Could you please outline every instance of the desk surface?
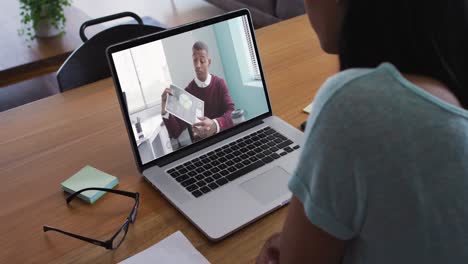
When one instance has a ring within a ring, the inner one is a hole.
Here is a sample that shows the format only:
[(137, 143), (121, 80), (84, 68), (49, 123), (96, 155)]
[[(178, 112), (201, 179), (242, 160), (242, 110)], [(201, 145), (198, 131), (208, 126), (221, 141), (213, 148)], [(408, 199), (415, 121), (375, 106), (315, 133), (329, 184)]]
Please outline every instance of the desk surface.
[[(0, 208), (0, 263), (101, 263), (118, 262), (145, 249), (178, 230), (182, 231), (199, 251), (212, 263), (253, 263), (266, 238), (273, 233), (280, 230), (287, 210), (283, 208), (250, 225), (222, 241), (215, 243), (210, 242), (140, 176), (134, 163), (130, 146), (111, 79), (107, 79), (0, 113), (0, 200), (3, 204)], [(274, 113), (296, 127), (308, 116), (300, 111), (309, 103), (324, 80), (339, 69), (336, 57), (324, 54), (305, 16), (303, 16), (257, 30), (257, 38)], [(119, 177), (119, 189), (141, 192), (141, 200), (137, 222), (130, 227), (127, 237), (118, 250), (111, 251), (56, 233), (42, 233), (42, 225), (47, 224), (73, 232), (104, 240), (109, 238), (125, 220), (132, 206), (132, 200), (108, 194), (91, 206), (78, 200), (68, 207), (64, 199), (66, 195), (60, 190), (60, 183), (87, 164)]]

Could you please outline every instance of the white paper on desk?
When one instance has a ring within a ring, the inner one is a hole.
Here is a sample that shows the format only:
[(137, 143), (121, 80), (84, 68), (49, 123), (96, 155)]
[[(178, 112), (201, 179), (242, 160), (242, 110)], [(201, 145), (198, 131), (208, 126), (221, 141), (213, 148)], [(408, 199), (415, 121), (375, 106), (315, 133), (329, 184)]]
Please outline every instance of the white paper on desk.
[(196, 250), (187, 238), (179, 231), (178, 231), (147, 249), (119, 263), (122, 264), (138, 264), (147, 263), (170, 264), (211, 264), (200, 252)]
[(312, 107), (312, 103), (310, 103), (310, 104), (306, 106), (303, 110), (305, 112), (310, 114)]

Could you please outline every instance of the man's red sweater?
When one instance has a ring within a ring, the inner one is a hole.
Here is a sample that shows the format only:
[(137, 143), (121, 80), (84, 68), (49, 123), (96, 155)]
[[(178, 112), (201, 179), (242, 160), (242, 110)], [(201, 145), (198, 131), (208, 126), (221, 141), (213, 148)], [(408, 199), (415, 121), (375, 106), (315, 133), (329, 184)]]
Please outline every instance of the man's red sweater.
[[(196, 97), (204, 101), (204, 116), (217, 121), (220, 127), (220, 131), (232, 127), (233, 123), (231, 117), (231, 113), (235, 110), (235, 106), (229, 94), (226, 83), (222, 78), (213, 75), (210, 83), (207, 87), (201, 88), (197, 86), (193, 79), (185, 89), (185, 90)], [(190, 125), (178, 118), (170, 114), (168, 119), (163, 118), (164, 123), (168, 131), (171, 138), (178, 138), (182, 131)]]

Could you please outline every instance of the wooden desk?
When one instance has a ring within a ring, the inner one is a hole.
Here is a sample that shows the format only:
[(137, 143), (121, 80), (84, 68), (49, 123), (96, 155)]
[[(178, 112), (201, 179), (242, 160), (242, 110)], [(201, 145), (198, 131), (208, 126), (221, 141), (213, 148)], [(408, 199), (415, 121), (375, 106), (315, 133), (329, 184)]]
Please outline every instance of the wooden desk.
[[(106, 79), (81, 88), (60, 94), (0, 113), (0, 200), (2, 204), (0, 208), (0, 263), (107, 263), (118, 262), (147, 248), (180, 229), (198, 250), (213, 263), (253, 263), (266, 238), (273, 233), (280, 230), (287, 210), (283, 208), (252, 224), (224, 240), (217, 243), (210, 242), (139, 175), (135, 165), (111, 79)], [(307, 19), (303, 16), (261, 29), (257, 33), (259, 47), (268, 84), (274, 112), (296, 127), (308, 117), (301, 109), (308, 104), (323, 81), (339, 69), (335, 56), (325, 55), (320, 49), (317, 39), (309, 25)], [(60, 183), (87, 164), (117, 176), (120, 180), (119, 189), (141, 192), (141, 200), (137, 221), (130, 228), (124, 243), (114, 252), (56, 233), (42, 233), (42, 224), (48, 224), (73, 232), (104, 240), (109, 238), (125, 220), (133, 203), (131, 199), (107, 194), (91, 206), (78, 200), (68, 207), (64, 199), (66, 195), (60, 190)]]
[[(66, 33), (62, 36), (47, 38), (38, 38), (29, 43), (26, 39), (26, 36), (20, 36), (17, 31), (22, 27), (21, 22), (19, 4), (19, 0), (8, 0), (4, 1), (0, 1), (0, 9), (3, 13), (0, 17), (0, 37), (2, 49), (0, 51), (0, 87), (16, 82), (39, 76), (40, 75), (56, 71), (59, 67), (72, 51), (80, 46), (83, 43), (79, 36), (79, 28), (83, 22), (91, 19), (79, 9), (73, 6), (65, 8), (65, 16), (67, 17), (66, 28)], [(91, 32), (98, 32), (90, 28)]]

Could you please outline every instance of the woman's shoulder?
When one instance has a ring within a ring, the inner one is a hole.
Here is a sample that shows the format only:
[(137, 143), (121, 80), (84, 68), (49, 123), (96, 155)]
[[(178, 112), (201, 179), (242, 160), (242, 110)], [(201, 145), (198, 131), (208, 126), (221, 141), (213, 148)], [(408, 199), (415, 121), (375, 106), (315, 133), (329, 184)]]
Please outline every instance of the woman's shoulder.
[[(383, 64), (375, 68), (359, 68), (342, 71), (327, 79), (317, 93), (313, 101), (309, 122), (315, 125), (313, 126), (334, 127), (346, 128), (348, 134), (353, 133), (359, 137), (368, 130), (369, 126), (378, 126), (382, 128), (389, 125), (395, 109), (400, 112), (411, 111), (403, 106), (402, 102), (408, 99), (412, 95), (395, 78), (389, 67), (394, 67), (388, 64)], [(407, 121), (401, 120), (402, 125)]]
[(385, 97), (393, 97), (400, 92), (404, 92), (405, 88), (401, 89), (402, 85), (396, 80), (395, 75), (396, 68), (392, 65), (388, 63), (384, 63), (375, 68), (353, 68), (342, 71), (328, 78), (320, 88), (314, 99), (314, 108), (319, 110), (331, 103), (340, 105), (341, 107), (362, 105), (381, 104), (389, 99)]
[(377, 86), (381, 87), (390, 84), (385, 82), (382, 76), (383, 75), (392, 73), (386, 69), (393, 67), (389, 64), (385, 63), (375, 68), (353, 68), (342, 71), (328, 78), (320, 88), (314, 101), (320, 100), (321, 101), (327, 101), (336, 97), (341, 97), (348, 93), (347, 95), (360, 93), (367, 89), (373, 89)]

